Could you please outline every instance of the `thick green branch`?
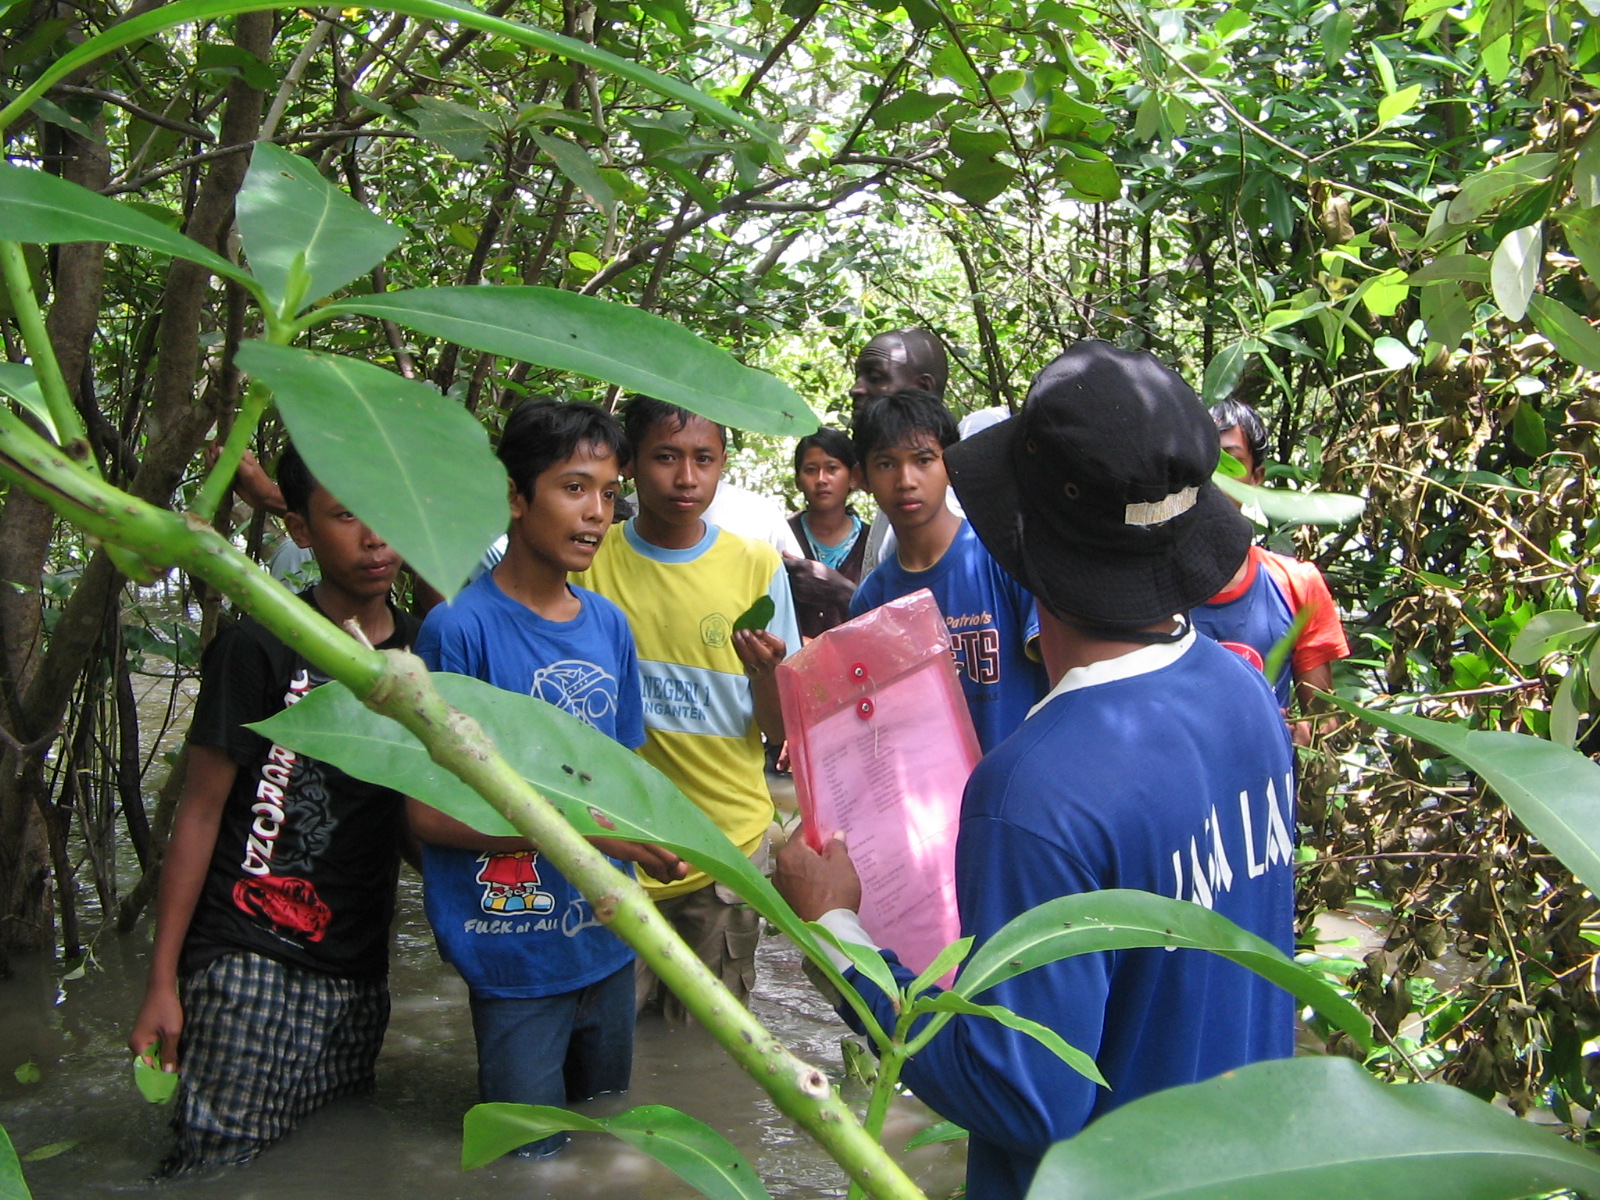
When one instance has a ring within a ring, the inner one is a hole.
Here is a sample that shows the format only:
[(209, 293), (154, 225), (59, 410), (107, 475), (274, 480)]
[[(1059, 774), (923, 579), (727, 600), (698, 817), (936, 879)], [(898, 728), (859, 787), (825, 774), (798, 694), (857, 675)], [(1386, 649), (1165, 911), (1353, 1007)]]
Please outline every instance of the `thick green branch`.
[(321, 670), (343, 683), (373, 709), (400, 722), (422, 741), (436, 761), (464, 780), (536, 844), (586, 897), (597, 917), (631, 945), (746, 1071), (767, 1090), (781, 1109), (807, 1129), (864, 1189), (881, 1200), (925, 1200), (923, 1194), (858, 1122), (820, 1069), (794, 1056), (731, 995), (672, 930), (639, 885), (616, 870), (502, 757), (475, 721), (445, 704), (420, 660), (408, 654), (384, 654), (359, 644), (285, 589), (195, 515), (181, 516), (138, 500), (81, 471), (7, 410), (0, 409), (0, 471), (84, 531), (160, 567), (179, 565), (216, 586)]
[(0, 241), (0, 277), (13, 300), (13, 309), (32, 363), (36, 379), (61, 443), (89, 470), (98, 470), (89, 445), (86, 431), (74, 406), (36, 299), (22, 246), (18, 242)]

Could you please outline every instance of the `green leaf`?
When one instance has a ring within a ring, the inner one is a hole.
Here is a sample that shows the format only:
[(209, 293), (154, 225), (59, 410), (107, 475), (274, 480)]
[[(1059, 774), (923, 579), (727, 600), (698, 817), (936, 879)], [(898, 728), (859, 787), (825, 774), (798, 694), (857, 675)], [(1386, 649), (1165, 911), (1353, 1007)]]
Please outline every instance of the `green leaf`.
[(1392, 268), (1364, 282), (1361, 289), (1361, 300), (1372, 315), (1379, 317), (1391, 317), (1406, 298), (1410, 288), (1405, 271), (1396, 268)]
[(1559, 686), (1551, 705), (1550, 714), (1550, 742), (1560, 746), (1571, 748), (1576, 741), (1581, 716), (1586, 704), (1578, 699), (1578, 692), (1581, 687), (1586, 697), (1588, 691), (1581, 662), (1573, 664)]
[(1584, 270), (1592, 281), (1600, 280), (1600, 207), (1580, 210), (1572, 210), (1563, 215), (1562, 222), (1569, 248), (1579, 258)]
[(1141, 947), (1184, 948), (1220, 954), (1288, 990), (1366, 1048), (1371, 1044), (1371, 1026), (1356, 1006), (1317, 975), (1292, 961), (1269, 943), (1214, 912), (1193, 903), (1127, 889), (1110, 889), (1094, 893), (1064, 897), (1041, 904), (1011, 920), (980, 946), (959, 975), (951, 991), (971, 999), (1009, 978), (1044, 964), (1077, 954)]
[(1377, 108), (1377, 128), (1382, 129), (1410, 111), (1420, 96), (1422, 90), (1421, 85), (1412, 85), (1379, 100)]
[(1440, 257), (1407, 276), (1406, 282), (1412, 287), (1417, 287), (1443, 279), (1454, 279), (1467, 280), (1488, 285), (1490, 278), (1490, 269), (1488, 261), (1479, 255), (1457, 254)]
[(1213, 478), (1221, 490), (1242, 503), (1254, 503), (1268, 519), (1278, 524), (1309, 524), (1325, 526), (1335, 526), (1347, 524), (1357, 519), (1365, 509), (1365, 500), (1360, 497), (1337, 493), (1292, 491), (1284, 488), (1257, 487), (1216, 473)]
[(1518, 322), (1523, 319), (1539, 275), (1543, 246), (1540, 226), (1536, 223), (1508, 232), (1492, 254), (1490, 269), (1492, 291), (1495, 301), (1509, 321)]
[(1478, 35), (1479, 45), (1488, 46), (1511, 33), (1522, 8), (1522, 0), (1488, 0), (1482, 25)]
[(733, 625), (733, 631), (752, 629), (766, 629), (776, 613), (775, 603), (770, 595), (762, 595), (736, 619)]
[(1202, 1082), (1154, 1093), (1107, 1113), (1074, 1138), (1056, 1145), (1046, 1154), (1027, 1196), (1036, 1200), (1284, 1200), (1503, 1200), (1567, 1190), (1593, 1195), (1600, 1187), (1600, 1159), (1547, 1131), (1442, 1083), (1382, 1085), (1356, 1063), (1337, 1057), (1307, 1057), (1256, 1063)]
[(1264, 660), (1263, 673), (1268, 681), (1276, 681), (1280, 676), (1284, 663), (1292, 653), (1313, 612), (1311, 606), (1304, 606), (1297, 611), (1289, 626), (1278, 640), (1274, 642)]
[(589, 197), (602, 212), (609, 215), (615, 206), (616, 200), (610, 185), (603, 179), (597, 166), (584, 149), (570, 140), (537, 131), (530, 131), (532, 139), (551, 160), (560, 172)]
[(459, 590), (486, 547), (505, 530), (508, 520), (505, 471), (490, 449), (484, 427), (462, 407), (427, 386), (350, 357), (250, 342), (237, 352), (241, 367), (269, 387), (295, 443), (314, 477), (378, 534), (447, 599)]
[(807, 926), (812, 933), (847, 957), (856, 969), (870, 980), (892, 1003), (898, 1012), (900, 990), (886, 962), (878, 952), (866, 946), (842, 940), (827, 927), (817, 922), (810, 922)]
[(42, 1081), (42, 1072), (37, 1062), (29, 1059), (16, 1067), (13, 1073), (17, 1081), (24, 1085), (36, 1085)]
[(67, 1139), (46, 1144), (29, 1151), (21, 1156), (23, 1162), (36, 1162), (49, 1160), (76, 1148), (78, 1142), (74, 1139)]
[(1453, 225), (1468, 225), (1505, 201), (1511, 200), (1548, 179), (1560, 157), (1552, 153), (1535, 153), (1503, 161), (1465, 180), (1457, 194), (1449, 203), (1446, 214), (1449, 223)]
[(1410, 0), (1404, 15), (1406, 21), (1419, 20), (1425, 18), (1433, 13), (1453, 6), (1456, 0)]
[(1579, 752), (1530, 735), (1512, 732), (1469, 730), (1460, 724), (1366, 708), (1334, 696), (1330, 702), (1379, 727), (1435, 746), (1481, 776), (1526, 827), (1592, 891), (1600, 891), (1600, 765)]
[(1545, 295), (1537, 295), (1530, 298), (1529, 308), (1534, 324), (1564, 358), (1590, 371), (1600, 371), (1600, 332), (1579, 314), (1558, 300)]
[(913, 1011), (945, 1012), (991, 1019), (1034, 1038), (1081, 1075), (1102, 1087), (1110, 1086), (1090, 1056), (1068, 1043), (1052, 1030), (1040, 1023), (1019, 1015), (1002, 1006), (978, 1004), (953, 991), (944, 991), (915, 1001)]
[(16, 1151), (4, 1128), (0, 1125), (0, 1200), (31, 1200), (31, 1193), (26, 1184)]
[(554, 1107), (489, 1102), (469, 1108), (463, 1123), (462, 1167), (468, 1170), (487, 1164), (522, 1145), (560, 1131), (575, 1130), (610, 1134), (662, 1163), (699, 1192), (712, 1200), (770, 1200), (770, 1194), (744, 1156), (713, 1128), (675, 1109), (660, 1105), (639, 1106), (610, 1118), (591, 1119)]
[(446, 100), (420, 95), (416, 98), (417, 109), (408, 114), (422, 136), (462, 161), (481, 162), (486, 158), (487, 145), (491, 135), (501, 132), (501, 123), (493, 117), (471, 107)]
[[(516, 771), (557, 806), (580, 833), (662, 845), (732, 889), (813, 957), (823, 956), (818, 941), (767, 880), (692, 801), (644, 759), (578, 719), (532, 696), (512, 693), (471, 677), (434, 672), (433, 681), (446, 701), (478, 721)], [(364, 707), (345, 686), (334, 682), (316, 688), (301, 701), (253, 728), (283, 745), (335, 765), (356, 777), (405, 792), (483, 833), (493, 836), (520, 836), (514, 826), (467, 785), (434, 762), (420, 742), (400, 725)]]
[(970, 952), (975, 940), (972, 936), (968, 936), (951, 943), (942, 949), (932, 962), (911, 983), (906, 990), (908, 995), (916, 997), (933, 985), (965, 959)]
[(951, 94), (935, 95), (920, 91), (912, 90), (904, 93), (874, 111), (872, 119), (874, 125), (880, 129), (895, 128), (928, 120), (957, 98)]
[[(158, 1065), (154, 1067), (147, 1064), (142, 1056), (135, 1055), (133, 1062), (134, 1081), (145, 1100), (153, 1104), (161, 1104), (170, 1101), (176, 1093), (180, 1077), (177, 1072), (167, 1072)], [(159, 1065), (160, 1045), (159, 1039), (145, 1052), (154, 1057)]]
[(817, 418), (794, 391), (771, 375), (743, 366), (725, 352), (676, 323), (632, 307), (549, 287), (479, 287), (424, 289), (353, 298), (331, 304), (328, 309), (391, 319), (406, 327), (476, 349), (605, 381), (679, 405), (720, 424), (781, 436), (802, 436), (818, 428)]
[(1394, 371), (1404, 370), (1415, 364), (1417, 360), (1415, 354), (1403, 343), (1392, 337), (1384, 336), (1376, 339), (1373, 344), (1374, 353), (1387, 369)]
[(1322, 25), (1321, 36), (1323, 47), (1323, 69), (1331, 71), (1344, 57), (1350, 47), (1354, 31), (1354, 18), (1347, 9), (1341, 8)]
[(1525, 397), (1517, 402), (1512, 419), (1512, 438), (1518, 449), (1531, 458), (1536, 458), (1546, 453), (1549, 447), (1548, 434), (1543, 418), (1538, 409)]
[(40, 421), (51, 437), (59, 444), (61, 440), (31, 367), (24, 364), (0, 362), (0, 393), (10, 397)]
[(944, 188), (974, 205), (985, 205), (1005, 191), (1018, 173), (1016, 169), (995, 159), (966, 158), (945, 174)]
[(1574, 611), (1554, 609), (1538, 613), (1529, 619), (1513, 640), (1507, 653), (1512, 662), (1521, 666), (1534, 665), (1550, 653), (1586, 639), (1600, 628), (1600, 624), (1590, 623)]
[(1259, 350), (1259, 345), (1254, 338), (1244, 338), (1229, 345), (1217, 353), (1207, 365), (1204, 373), (1201, 392), (1203, 402), (1209, 406), (1226, 399), (1241, 378), (1249, 355)]
[(1162, 114), (1162, 98), (1160, 93), (1153, 90), (1147, 93), (1138, 109), (1133, 130), (1134, 141), (1144, 143), (1155, 137), (1159, 131)]
[(1072, 187), (1080, 199), (1095, 203), (1116, 201), (1121, 195), (1122, 182), (1115, 163), (1103, 153), (1081, 146), (1066, 146), (1057, 163), (1057, 171)]
[(1392, 64), (1376, 40), (1368, 43), (1368, 49), (1385, 96), (1389, 96), (1394, 94), (1398, 88)]
[(1018, 91), (1026, 81), (1028, 75), (1024, 71), (1014, 68), (998, 71), (992, 76), (989, 82), (990, 91), (996, 96), (1009, 96)]
[(1220, 450), (1219, 455), (1219, 461), (1216, 471), (1229, 478), (1240, 480), (1245, 479), (1249, 473), (1243, 464), (1225, 450)]
[(327, 181), (312, 163), (267, 142), (256, 143), (246, 178), (237, 200), (237, 223), (246, 256), (272, 307), (288, 317), (370, 270), (402, 241), (403, 232), (366, 209)]
[(9, 240), (42, 244), (82, 242), (107, 242), (140, 246), (157, 252), (194, 261), (221, 276), (239, 281), (256, 291), (256, 284), (248, 273), (189, 238), (127, 204), (112, 200), (42, 171), (0, 163), (0, 210), (4, 215), (4, 236)]
[(950, 1121), (939, 1121), (920, 1132), (907, 1141), (904, 1150), (909, 1151), (933, 1144), (964, 1139), (968, 1136), (968, 1131)]

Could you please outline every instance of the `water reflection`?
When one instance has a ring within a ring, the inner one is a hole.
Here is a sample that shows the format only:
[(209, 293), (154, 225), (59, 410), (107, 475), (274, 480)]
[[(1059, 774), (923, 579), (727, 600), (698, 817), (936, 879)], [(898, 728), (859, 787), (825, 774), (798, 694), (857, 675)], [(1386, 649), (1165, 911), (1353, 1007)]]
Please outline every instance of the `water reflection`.
[[(192, 1200), (306, 1200), (310, 1197), (520, 1200), (683, 1200), (699, 1195), (644, 1155), (607, 1136), (579, 1134), (565, 1153), (544, 1163), (510, 1159), (464, 1175), (459, 1168), (461, 1114), (475, 1101), (475, 1056), (464, 984), (438, 958), (421, 909), (420, 884), (406, 872), (391, 979), (393, 1014), (373, 1097), (338, 1102), (307, 1120), (293, 1136), (243, 1170), (151, 1188), (144, 1181), (166, 1145), (165, 1110), (148, 1105), (136, 1093), (123, 1040), (142, 994), (148, 933), (101, 939), (97, 963), (81, 979), (60, 984), (53, 964), (16, 959), (16, 975), (0, 985), (0, 1119), (21, 1154), (72, 1143), (51, 1158), (23, 1164), (27, 1180), (39, 1200), (145, 1193)], [(797, 1200), (844, 1195), (843, 1178), (827, 1156), (790, 1122), (702, 1031), (670, 1027), (653, 1017), (638, 1029), (633, 1094), (584, 1106), (590, 1115), (603, 1115), (633, 1104), (671, 1103), (728, 1135), (755, 1166), (775, 1197)], [(752, 1007), (787, 1045), (839, 1078), (841, 1025), (803, 978), (795, 952), (783, 938), (766, 938), (760, 952), (760, 983)], [(961, 1148), (945, 1143), (913, 1152), (903, 1160), (930, 1196), (948, 1196), (962, 1179)], [(891, 1115), (889, 1143), (896, 1148), (933, 1119), (916, 1101), (903, 1100)], [(22, 1083), (13, 1072), (28, 1061), (39, 1065), (40, 1082)]]

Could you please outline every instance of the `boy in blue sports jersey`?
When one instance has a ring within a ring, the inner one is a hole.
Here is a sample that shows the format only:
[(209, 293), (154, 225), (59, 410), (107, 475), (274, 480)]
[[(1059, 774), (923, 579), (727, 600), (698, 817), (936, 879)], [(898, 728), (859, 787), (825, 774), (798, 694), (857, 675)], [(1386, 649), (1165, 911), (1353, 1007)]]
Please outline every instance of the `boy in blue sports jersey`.
[(961, 684), (981, 748), (986, 754), (1014, 731), (1047, 689), (1043, 667), (1029, 650), (1040, 629), (1033, 598), (997, 565), (965, 519), (948, 509), (944, 450), (959, 440), (955, 419), (931, 393), (909, 388), (871, 401), (857, 413), (853, 441), (867, 484), (897, 537), (897, 550), (863, 579), (852, 600), (849, 615), (856, 616), (924, 587), (932, 592), (945, 620)]
[[(422, 843), (425, 908), (444, 957), (459, 969), (469, 988), (482, 1100), (559, 1105), (627, 1089), (630, 1080), (634, 1021), (632, 950), (596, 920), (583, 896), (526, 841), (513, 837), (488, 837), (413, 799), (408, 805), (412, 829)], [(621, 467), (628, 462), (627, 441), (615, 420), (593, 405), (529, 400), (512, 412), (496, 450), (510, 479), (511, 520), (505, 557), (448, 604), (431, 610), (415, 646), (431, 669), (471, 675), (505, 689), (537, 696), (634, 749), (644, 741), (641, 691), (632, 635), (625, 617), (610, 601), (567, 582), (567, 575), (588, 567), (612, 519)], [(678, 879), (686, 865), (659, 847), (593, 838), (591, 842), (616, 859), (631, 859), (662, 880)], [(520, 1148), (519, 1155), (541, 1157), (558, 1152), (568, 1137), (557, 1134)]]

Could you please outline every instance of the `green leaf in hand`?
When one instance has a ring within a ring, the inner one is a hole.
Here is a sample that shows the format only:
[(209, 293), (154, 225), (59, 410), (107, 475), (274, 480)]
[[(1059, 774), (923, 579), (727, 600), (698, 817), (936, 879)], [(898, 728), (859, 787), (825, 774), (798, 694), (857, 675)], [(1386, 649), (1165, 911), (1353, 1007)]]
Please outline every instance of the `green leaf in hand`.
[[(160, 1067), (162, 1042), (158, 1039), (150, 1044), (142, 1055), (135, 1055), (133, 1062), (134, 1081), (144, 1098), (152, 1104), (161, 1104), (170, 1101), (178, 1088), (179, 1076), (178, 1072), (168, 1072)], [(147, 1058), (155, 1062), (156, 1066), (148, 1065)]]
[(770, 595), (762, 595), (744, 612), (736, 620), (733, 625), (734, 631), (764, 629), (769, 625), (775, 614), (775, 604)]

